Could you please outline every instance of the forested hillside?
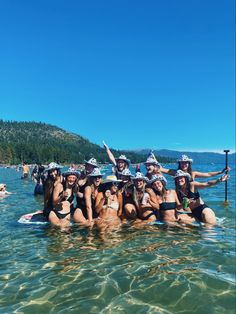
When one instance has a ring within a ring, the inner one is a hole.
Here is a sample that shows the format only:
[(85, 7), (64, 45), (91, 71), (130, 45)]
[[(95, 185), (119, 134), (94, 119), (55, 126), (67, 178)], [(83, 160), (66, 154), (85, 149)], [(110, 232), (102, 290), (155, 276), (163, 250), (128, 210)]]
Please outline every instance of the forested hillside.
[[(109, 162), (106, 152), (103, 148), (78, 135), (66, 131), (55, 126), (43, 123), (6, 121), (0, 120), (0, 163), (9, 164), (18, 164), (24, 161), (28, 163), (33, 163), (38, 162), (47, 163), (52, 161), (56, 161), (62, 163), (82, 163), (87, 159), (94, 157), (101, 163)], [(113, 150), (112, 151), (117, 158), (121, 154), (125, 154), (134, 163), (143, 162), (146, 158), (146, 156), (133, 152)], [(174, 160), (171, 158), (163, 158), (159, 157), (159, 161), (164, 162), (170, 162)]]

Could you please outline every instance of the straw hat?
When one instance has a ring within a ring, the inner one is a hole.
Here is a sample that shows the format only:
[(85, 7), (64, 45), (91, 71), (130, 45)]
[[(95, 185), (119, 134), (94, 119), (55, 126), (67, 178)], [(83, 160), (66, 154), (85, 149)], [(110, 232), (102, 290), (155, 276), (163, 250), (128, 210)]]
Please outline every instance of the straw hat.
[(118, 179), (117, 178), (115, 175), (108, 175), (107, 177), (106, 175), (105, 181), (104, 179), (103, 183), (109, 183), (118, 182), (122, 182), (122, 180)]

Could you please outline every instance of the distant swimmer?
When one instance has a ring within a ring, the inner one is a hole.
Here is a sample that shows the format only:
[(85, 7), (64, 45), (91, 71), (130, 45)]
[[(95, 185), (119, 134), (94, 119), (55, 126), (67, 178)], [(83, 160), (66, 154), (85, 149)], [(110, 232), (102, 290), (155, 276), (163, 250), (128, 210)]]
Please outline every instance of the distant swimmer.
[(23, 161), (22, 166), (22, 175), (21, 179), (27, 179), (29, 177), (30, 169), (28, 165), (26, 165)]
[(177, 170), (181, 170), (190, 174), (191, 178), (191, 180), (194, 180), (196, 178), (206, 178), (211, 177), (230, 171), (230, 168), (228, 167), (224, 167), (222, 170), (210, 172), (201, 172), (192, 170), (192, 167), (193, 159), (190, 158), (186, 155), (182, 155), (177, 161), (178, 165), (178, 169), (170, 169), (164, 168), (161, 166), (160, 168), (161, 172), (172, 176), (175, 176), (177, 172)]
[(7, 191), (6, 188), (6, 184), (0, 184), (0, 197), (3, 196), (9, 195), (13, 193)]
[(207, 182), (203, 182), (191, 181), (191, 177), (190, 174), (181, 170), (177, 170), (177, 171), (174, 177), (175, 178), (176, 192), (181, 203), (187, 200), (188, 208), (191, 210), (192, 214), (198, 221), (214, 225), (216, 223), (216, 219), (214, 211), (206, 205), (200, 196), (198, 189), (207, 188), (228, 180), (229, 176), (228, 175), (224, 175), (216, 180), (212, 180)]

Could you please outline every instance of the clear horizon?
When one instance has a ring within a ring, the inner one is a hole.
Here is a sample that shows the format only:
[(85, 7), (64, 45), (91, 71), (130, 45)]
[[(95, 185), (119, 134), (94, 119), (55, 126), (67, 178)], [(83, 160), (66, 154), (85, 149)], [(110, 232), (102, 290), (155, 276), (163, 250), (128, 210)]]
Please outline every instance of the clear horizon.
[(235, 151), (235, 2), (231, 0), (225, 2), (212, 0), (204, 1), (171, 0), (167, 2), (156, 0), (146, 2), (139, 0), (132, 0), (113, 2), (106, 0), (89, 2), (56, 0), (35, 2), (28, 0), (17, 2), (1, 1), (0, 8), (1, 44), (0, 55), (0, 87), (0, 118), (7, 120), (44, 122), (55, 125), (68, 131), (80, 135), (101, 146), (103, 140), (112, 148), (128, 150), (143, 147), (181, 151), (221, 151), (228, 149)]

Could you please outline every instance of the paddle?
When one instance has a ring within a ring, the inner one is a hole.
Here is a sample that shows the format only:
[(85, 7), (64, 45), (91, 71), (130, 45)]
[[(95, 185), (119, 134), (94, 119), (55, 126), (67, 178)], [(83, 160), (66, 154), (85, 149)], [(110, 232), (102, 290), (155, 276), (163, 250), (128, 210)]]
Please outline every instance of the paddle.
[[(226, 207), (229, 203), (227, 197), (227, 179), (225, 182), (225, 199), (224, 204)], [(225, 154), (226, 154), (225, 157), (225, 168), (227, 169), (228, 165), (228, 154), (230, 150), (224, 150)], [(227, 175), (228, 171), (229, 170), (227, 170), (225, 172)]]

